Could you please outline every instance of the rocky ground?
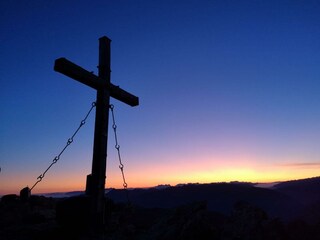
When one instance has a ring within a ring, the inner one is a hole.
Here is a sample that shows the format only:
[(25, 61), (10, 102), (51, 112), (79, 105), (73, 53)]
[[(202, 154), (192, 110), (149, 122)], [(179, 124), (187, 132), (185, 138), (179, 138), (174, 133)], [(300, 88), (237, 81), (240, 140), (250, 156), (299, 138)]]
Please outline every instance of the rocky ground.
[(239, 202), (235, 204), (231, 213), (227, 215), (207, 210), (207, 202), (198, 202), (173, 208), (145, 208), (134, 206), (128, 206), (124, 204), (117, 204), (108, 199), (106, 205), (106, 225), (101, 233), (97, 234), (87, 228), (88, 220), (83, 197), (78, 197), (66, 199), (57, 199), (38, 196), (31, 196), (28, 202), (23, 202), (15, 194), (2, 197), (0, 204), (0, 239), (4, 240), (71, 239), (119, 239), (157, 239), (161, 240), (182, 239), (186, 240), (190, 239), (218, 239), (234, 240), (239, 239), (253, 240), (257, 239), (290, 240), (320, 240), (320, 220), (312, 223), (308, 223), (302, 220), (295, 220), (285, 223), (276, 218), (270, 218), (265, 211), (245, 202)]

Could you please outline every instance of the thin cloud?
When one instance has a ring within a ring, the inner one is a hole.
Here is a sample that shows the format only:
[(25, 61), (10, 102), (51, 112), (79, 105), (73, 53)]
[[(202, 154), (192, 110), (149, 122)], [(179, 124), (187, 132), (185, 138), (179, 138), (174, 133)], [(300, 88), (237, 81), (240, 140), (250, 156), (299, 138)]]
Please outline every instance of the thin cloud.
[(297, 163), (293, 163), (279, 164), (280, 166), (293, 167), (320, 167), (320, 162), (299, 162)]

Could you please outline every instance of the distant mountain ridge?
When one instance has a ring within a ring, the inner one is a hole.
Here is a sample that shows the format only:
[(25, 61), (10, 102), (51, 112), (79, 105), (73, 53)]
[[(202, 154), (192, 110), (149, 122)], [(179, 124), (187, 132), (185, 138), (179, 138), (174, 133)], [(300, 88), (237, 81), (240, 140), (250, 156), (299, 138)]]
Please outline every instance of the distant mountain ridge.
[[(184, 205), (199, 201), (205, 201), (209, 210), (219, 212), (225, 214), (229, 214), (235, 204), (240, 201), (244, 201), (263, 209), (272, 217), (278, 217), (285, 220), (292, 219), (303, 215), (306, 208), (312, 204), (316, 204), (320, 203), (320, 176), (315, 178), (298, 180), (279, 183), (271, 188), (265, 188), (255, 187), (255, 184), (238, 182), (228, 183), (196, 184), (189, 184), (173, 187), (142, 189), (134, 189), (129, 192), (130, 199), (133, 204), (149, 208), (173, 208), (182, 205)], [(124, 190), (119, 190), (113, 189), (106, 196), (117, 202), (126, 202), (126, 195)]]
[(272, 189), (276, 190), (285, 194), (297, 200), (302, 204), (306, 205), (311, 204), (318, 202), (320, 202), (320, 177), (315, 177), (313, 178), (304, 179), (298, 180), (294, 180), (290, 181), (282, 182), (273, 186)]
[[(318, 217), (318, 211), (320, 220), (320, 177), (312, 178), (288, 181), (267, 185), (269, 187), (258, 187), (262, 184), (247, 182), (240, 182), (236, 181), (228, 183), (216, 183), (204, 184), (194, 183), (180, 184), (173, 186), (165, 184), (150, 188), (140, 188), (128, 190), (131, 203), (135, 205), (147, 208), (173, 208), (195, 202), (206, 202), (208, 210), (222, 213), (223, 214), (230, 214), (235, 204), (240, 201), (247, 202), (264, 210), (272, 217), (278, 217), (285, 220), (303, 216), (309, 219)], [(127, 202), (126, 194), (123, 189), (106, 189), (106, 196), (116, 202)], [(84, 191), (75, 191), (71, 192), (59, 193), (39, 194), (47, 197), (60, 198), (67, 198), (84, 194)]]
[[(265, 210), (272, 215), (284, 218), (291, 218), (290, 209), (300, 208), (300, 204), (289, 197), (279, 192), (270, 189), (258, 188), (248, 184), (222, 183), (214, 183), (212, 184), (188, 185), (177, 187), (171, 187), (163, 189), (137, 189), (129, 192), (130, 199), (133, 204), (149, 208), (174, 208), (183, 205), (191, 204), (192, 202), (203, 201), (207, 202), (208, 210), (219, 212), (225, 214), (229, 214), (235, 204), (240, 201), (245, 201), (255, 205)], [(125, 202), (126, 200), (124, 190), (112, 190), (106, 196), (117, 202)]]

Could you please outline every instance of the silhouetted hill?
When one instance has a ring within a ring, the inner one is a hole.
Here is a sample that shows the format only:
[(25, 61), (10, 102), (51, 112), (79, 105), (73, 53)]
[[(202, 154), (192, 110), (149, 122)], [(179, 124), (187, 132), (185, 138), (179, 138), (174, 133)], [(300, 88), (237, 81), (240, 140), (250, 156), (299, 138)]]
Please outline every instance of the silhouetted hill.
[[(105, 223), (98, 232), (92, 231), (92, 220), (89, 209), (91, 198), (78, 192), (65, 193), (64, 198), (55, 198), (33, 195), (28, 199), (21, 199), (16, 195), (7, 195), (2, 197), (0, 203), (0, 240), (31, 240), (46, 239), (50, 240), (61, 239), (69, 240), (102, 239), (135, 240), (148, 239), (169, 240), (173, 239), (182, 240), (194, 239), (203, 240), (215, 239), (220, 240), (249, 239), (274, 240), (316, 240), (320, 239), (320, 203), (317, 199), (302, 201), (305, 197), (299, 196), (304, 190), (309, 197), (319, 196), (319, 178), (295, 181), (291, 181), (279, 184), (272, 189), (260, 188), (251, 183), (240, 183), (190, 184), (173, 187), (166, 185), (149, 189), (134, 189), (129, 191), (129, 196), (133, 204), (129, 205), (121, 203), (127, 201), (124, 190), (110, 190), (107, 195), (105, 213)], [(57, 196), (63, 196), (60, 192)]]
[(274, 190), (289, 196), (301, 205), (302, 205), (301, 209), (299, 210), (300, 214), (298, 218), (310, 223), (316, 223), (320, 224), (320, 177), (316, 177), (312, 178), (305, 179), (283, 182), (278, 184), (273, 187)]
[(285, 194), (293, 198), (298, 201), (302, 204), (307, 205), (315, 203), (320, 201), (320, 177), (313, 177), (315, 178), (310, 178), (306, 179), (289, 181), (280, 183), (275, 185), (273, 189), (277, 191)]
[[(276, 190), (260, 188), (255, 187), (251, 184), (227, 183), (214, 183), (212, 184), (192, 184), (176, 187), (170, 187), (163, 189), (140, 189), (130, 190), (129, 195), (132, 203), (147, 208), (173, 208), (199, 201), (206, 201), (207, 203), (208, 210), (218, 212), (224, 214), (229, 214), (236, 203), (240, 201), (244, 201), (263, 209), (272, 217), (279, 217), (286, 220), (299, 216), (303, 205), (301, 204), (290, 196)], [(126, 195), (123, 190), (112, 190), (107, 195), (108, 197), (117, 202), (126, 202)]]

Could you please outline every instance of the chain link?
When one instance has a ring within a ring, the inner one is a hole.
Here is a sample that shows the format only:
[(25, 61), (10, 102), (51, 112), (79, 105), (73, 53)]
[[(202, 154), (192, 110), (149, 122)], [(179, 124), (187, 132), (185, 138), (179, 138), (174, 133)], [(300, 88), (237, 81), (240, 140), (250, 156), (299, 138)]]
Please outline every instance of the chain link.
[(119, 162), (119, 168), (120, 168), (123, 180), (123, 186), (126, 192), (126, 193), (128, 204), (130, 204), (130, 202), (128, 192), (128, 184), (127, 184), (124, 172), (124, 165), (122, 162), (122, 160), (120, 150), (120, 146), (118, 142), (117, 131), (117, 126), (115, 121), (114, 106), (112, 103), (110, 106), (110, 108), (112, 116), (112, 127), (114, 132), (115, 142), (115, 148), (117, 151)]
[(52, 162), (44, 172), (37, 177), (37, 181), (34, 184), (30, 189), (29, 191), (31, 191), (38, 183), (42, 181), (42, 180), (45, 176), (45, 175), (49, 170), (52, 166), (58, 162), (61, 156), (70, 144), (74, 142), (73, 141), (74, 138), (81, 128), (86, 122), (86, 121), (92, 110), (96, 105), (96, 104), (97, 103), (93, 102), (90, 109), (89, 110), (86, 115), (85, 118), (81, 121), (79, 126), (73, 134), (67, 141), (66, 145), (64, 147), (57, 156), (56, 155), (52, 161)]

